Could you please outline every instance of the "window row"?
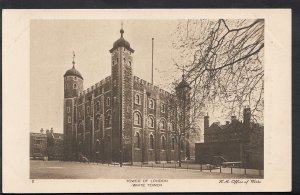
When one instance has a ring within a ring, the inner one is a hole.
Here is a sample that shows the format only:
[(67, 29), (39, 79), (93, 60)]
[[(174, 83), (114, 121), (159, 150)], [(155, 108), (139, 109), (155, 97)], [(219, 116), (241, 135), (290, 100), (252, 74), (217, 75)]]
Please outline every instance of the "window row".
[[(142, 101), (141, 95), (140, 94), (136, 94), (134, 100), (135, 104), (140, 105), (141, 105)], [(155, 100), (153, 99), (149, 99), (148, 106), (148, 108), (153, 109), (155, 108)], [(164, 113), (167, 111), (166, 106), (165, 104), (161, 104), (161, 112)], [(171, 110), (171, 113), (170, 114), (174, 116), (175, 114), (175, 110)]]
[(65, 77), (66, 82), (68, 80), (72, 80), (77, 81), (78, 78), (76, 76), (70, 77), (72, 76), (69, 76)]
[[(119, 62), (119, 58), (116, 58), (116, 60), (113, 60), (112, 63), (113, 65), (117, 65)], [(123, 63), (126, 64), (127, 60), (126, 62), (126, 58), (123, 58)], [(130, 67), (132, 62), (129, 60), (128, 61), (128, 64)]]
[[(105, 128), (110, 127), (111, 127), (112, 123), (112, 118), (110, 112), (105, 118), (104, 124)], [(95, 119), (95, 123), (94, 126), (95, 124), (95, 129), (99, 129), (101, 124), (102, 118), (103, 117), (97, 116), (96, 121)], [(68, 123), (72, 123), (70, 122), (72, 121), (70, 116), (68, 116)]]
[[(142, 124), (142, 117), (140, 113), (139, 112), (135, 112), (134, 115), (134, 125), (139, 126), (143, 125)], [(155, 121), (154, 117), (150, 115), (148, 119), (148, 127), (150, 128), (154, 128), (155, 126)], [(105, 119), (105, 127), (110, 127), (111, 125), (111, 115), (112, 114), (108, 113)], [(159, 129), (166, 129), (166, 121), (163, 119), (162, 118), (159, 124)], [(168, 127), (169, 127), (168, 130), (171, 131), (175, 131), (175, 124), (171, 122)], [(99, 116), (97, 116), (96, 121), (96, 126), (97, 128), (99, 123), (100, 124), (101, 117)], [(68, 123), (71, 123), (71, 116), (68, 116)], [(89, 108), (88, 111), (89, 113)], [(80, 116), (80, 111), (79, 114)]]
[[(75, 82), (73, 85), (73, 89), (77, 89), (77, 84)], [(65, 89), (69, 88), (68, 87), (68, 83), (65, 84)]]
[[(142, 124), (142, 117), (140, 113), (138, 112), (134, 112), (134, 125), (139, 126), (143, 125)], [(148, 127), (151, 128), (155, 128), (155, 121), (154, 117), (150, 115), (149, 117), (148, 115)], [(167, 125), (166, 121), (164, 120), (166, 119), (161, 119), (159, 125), (159, 129), (166, 129)], [(168, 127), (168, 130), (173, 131), (175, 131), (175, 124), (172, 122), (171, 122)]]
[[(96, 112), (99, 112), (101, 107), (101, 102), (99, 101), (97, 101), (96, 106)], [(86, 110), (87, 114), (90, 114), (90, 106), (86, 106)], [(106, 103), (108, 107), (110, 104), (110, 99), (109, 96), (106, 100)], [(70, 113), (70, 107), (67, 107), (67, 113)], [(81, 117), (81, 112), (78, 112), (79, 117)]]
[[(141, 149), (141, 137), (139, 132), (136, 132), (135, 135), (135, 143), (134, 143), (136, 148)], [(152, 134), (150, 134), (149, 139), (149, 149), (153, 149), (155, 148), (155, 144), (154, 135)], [(163, 134), (163, 136), (161, 136), (160, 142), (161, 146), (161, 150), (166, 150), (166, 138)], [(171, 141), (171, 150), (175, 150), (175, 139), (173, 136), (170, 141)]]

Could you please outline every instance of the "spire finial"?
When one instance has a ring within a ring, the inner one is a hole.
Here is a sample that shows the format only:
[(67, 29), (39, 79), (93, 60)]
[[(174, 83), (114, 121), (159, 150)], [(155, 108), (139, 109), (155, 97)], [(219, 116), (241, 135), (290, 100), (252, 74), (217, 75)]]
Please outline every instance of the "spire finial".
[(73, 50), (73, 62), (72, 60), (73, 67), (74, 69), (75, 63), (75, 52)]
[(123, 37), (124, 30), (123, 29), (123, 20), (121, 23), (121, 27), (120, 34), (121, 32), (121, 37)]

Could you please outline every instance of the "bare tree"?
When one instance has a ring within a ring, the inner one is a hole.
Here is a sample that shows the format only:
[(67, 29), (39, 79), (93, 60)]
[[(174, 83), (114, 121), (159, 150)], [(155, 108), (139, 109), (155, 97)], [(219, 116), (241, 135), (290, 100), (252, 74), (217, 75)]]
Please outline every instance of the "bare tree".
[(177, 116), (177, 126), (175, 131), (177, 140), (178, 151), (178, 155), (179, 167), (181, 167), (182, 155), (182, 150), (186, 150), (184, 151), (185, 155), (185, 158), (190, 159), (190, 143), (194, 143), (195, 140), (191, 140), (196, 137), (199, 132), (199, 127), (197, 122), (197, 116), (199, 116), (195, 114), (194, 110), (191, 110), (192, 101), (191, 100), (191, 88), (187, 82), (185, 80), (183, 74), (183, 78), (182, 81), (178, 84), (176, 83), (174, 88), (176, 89), (176, 94)]
[(242, 115), (242, 111), (245, 106), (251, 106), (252, 120), (261, 119), (263, 113), (264, 89), (264, 71), (263, 67), (264, 41), (264, 20), (259, 19), (255, 20), (227, 20), (221, 19), (219, 20), (188, 20), (180, 21), (174, 34), (173, 46), (178, 53), (174, 55), (174, 61), (179, 70), (184, 66), (186, 71), (186, 77), (192, 88), (192, 118), (197, 118), (202, 114), (203, 107), (220, 108), (227, 118), (230, 115), (238, 115), (238, 117)]

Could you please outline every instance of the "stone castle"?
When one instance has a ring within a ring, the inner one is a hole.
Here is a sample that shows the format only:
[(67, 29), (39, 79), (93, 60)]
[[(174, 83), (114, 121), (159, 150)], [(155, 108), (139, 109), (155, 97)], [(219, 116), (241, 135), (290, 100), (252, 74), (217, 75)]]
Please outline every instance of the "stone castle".
[[(80, 153), (91, 160), (99, 160), (103, 162), (146, 162), (176, 161), (180, 158), (190, 158), (190, 144), (188, 140), (188, 133), (181, 127), (189, 120), (188, 107), (190, 104), (190, 87), (183, 77), (181, 82), (175, 87), (176, 94), (172, 94), (152, 84), (133, 75), (132, 70), (134, 66), (133, 59), (134, 48), (132, 49), (129, 42), (123, 38), (124, 30), (120, 29), (121, 36), (118, 40), (114, 42), (112, 49), (109, 50), (111, 54), (111, 75), (85, 90), (83, 86), (83, 77), (78, 70), (75, 69), (75, 63), (73, 58), (73, 67), (64, 73), (64, 156), (65, 160), (77, 160)], [(177, 136), (180, 131), (182, 136)]]

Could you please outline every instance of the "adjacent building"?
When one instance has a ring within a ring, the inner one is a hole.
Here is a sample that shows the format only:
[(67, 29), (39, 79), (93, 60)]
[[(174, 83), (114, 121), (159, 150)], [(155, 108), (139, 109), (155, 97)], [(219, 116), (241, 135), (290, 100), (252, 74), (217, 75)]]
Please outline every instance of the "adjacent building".
[(249, 168), (258, 168), (263, 169), (264, 149), (264, 127), (260, 124), (251, 122), (251, 112), (250, 108), (245, 108), (243, 112), (243, 121), (237, 120), (236, 116), (232, 116), (230, 121), (226, 121), (225, 125), (218, 122), (215, 122), (209, 125), (209, 116), (204, 116), (204, 143), (196, 143), (195, 150), (196, 148), (196, 161), (200, 163), (205, 163), (214, 164), (214, 157), (220, 157), (226, 161), (241, 161), (243, 165)]
[(44, 131), (43, 127), (39, 133), (30, 133), (30, 157), (35, 158), (42, 158), (47, 157), (49, 161), (50, 160), (59, 160), (63, 159), (63, 134), (59, 133), (54, 133), (52, 128), (49, 130)]
[[(120, 29), (121, 36), (118, 40), (114, 42), (113, 46), (109, 51), (111, 54), (111, 74), (99, 82), (85, 90), (83, 86), (84, 78), (75, 67), (75, 63), (73, 58), (73, 67), (64, 73), (64, 156), (65, 160), (77, 160), (79, 155), (83, 155), (91, 160), (99, 160), (107, 162), (146, 162), (174, 161), (178, 159), (181, 154), (181, 158), (190, 158), (189, 149), (188, 134), (186, 130), (182, 136), (177, 136), (180, 128), (185, 123), (181, 120), (177, 120), (184, 114), (188, 112), (188, 107), (190, 100), (190, 88), (183, 76), (182, 80), (176, 88), (176, 94), (172, 94), (132, 74), (132, 71), (134, 67), (133, 56), (134, 51), (129, 42), (124, 39), (124, 30)], [(188, 122), (189, 116), (187, 113), (183, 120)]]
[(42, 128), (40, 131), (40, 133), (36, 133), (30, 132), (30, 157), (34, 159), (37, 158), (42, 158), (47, 156), (47, 136)]

